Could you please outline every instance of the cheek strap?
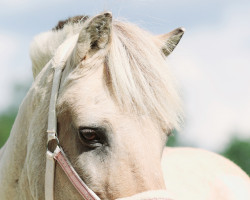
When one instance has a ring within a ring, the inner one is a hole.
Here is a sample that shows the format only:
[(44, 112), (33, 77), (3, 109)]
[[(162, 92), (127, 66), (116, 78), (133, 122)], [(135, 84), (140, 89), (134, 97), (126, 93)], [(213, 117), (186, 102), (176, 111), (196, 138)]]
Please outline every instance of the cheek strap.
[[(57, 121), (56, 106), (58, 94), (60, 86), (61, 76), (62, 78), (62, 72), (65, 66), (67, 60), (73, 50), (77, 40), (78, 34), (66, 40), (63, 44), (61, 44), (58, 48), (53, 58), (47, 65), (51, 65), (52, 69), (54, 69), (53, 83), (52, 84), (50, 101), (49, 108), (48, 118), (47, 139), (46, 163), (45, 180), (45, 200), (54, 200), (54, 190), (55, 168), (55, 161), (57, 161), (69, 179), (76, 189), (85, 200), (100, 200), (100, 198), (89, 188), (87, 186), (79, 176), (67, 158), (65, 154), (59, 144), (59, 141), (57, 135)], [(52, 141), (56, 141), (57, 145), (54, 151), (49, 149), (50, 143), (54, 142)]]

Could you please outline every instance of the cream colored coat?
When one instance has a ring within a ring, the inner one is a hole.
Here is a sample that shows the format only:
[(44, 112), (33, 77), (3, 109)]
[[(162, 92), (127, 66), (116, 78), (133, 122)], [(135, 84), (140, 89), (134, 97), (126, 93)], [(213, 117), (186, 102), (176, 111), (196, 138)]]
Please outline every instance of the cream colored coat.
[[(39, 38), (39, 42), (35, 39), (32, 61), (36, 60), (33, 71), (35, 80), (20, 108), (9, 138), (5, 145), (0, 151), (0, 200), (20, 200), (44, 199), (44, 183), (47, 121), (50, 90), (52, 84), (53, 70), (50, 65), (43, 67), (53, 55), (49, 47), (54, 51), (67, 37), (81, 30), (70, 64), (83, 62), (74, 69), (70, 65), (65, 69), (62, 79), (58, 111), (58, 123), (62, 125), (59, 134), (59, 139), (66, 151), (67, 156), (74, 162), (73, 156), (77, 155), (78, 162), (73, 163), (78, 172), (93, 190), (101, 195), (102, 199), (114, 199), (128, 196), (148, 190), (166, 189), (174, 200), (250, 200), (250, 179), (240, 168), (230, 161), (216, 154), (199, 149), (187, 148), (166, 148), (162, 151), (166, 136), (159, 131), (154, 123), (158, 116), (152, 116), (153, 120), (149, 120), (146, 116), (143, 126), (129, 114), (121, 112), (107, 92), (107, 88), (103, 81), (105, 68), (103, 64), (103, 56), (111, 41), (110, 37), (111, 13), (96, 16), (87, 22), (82, 29), (73, 29), (72, 33), (68, 33), (72, 25), (65, 27), (64, 32), (48, 33)], [(94, 150), (78, 153), (77, 144), (77, 138), (70, 129), (71, 124), (86, 123), (83, 119), (87, 114), (87, 119), (96, 119), (94, 114), (99, 113), (98, 117), (105, 117), (113, 127), (113, 147), (107, 151), (108, 156), (100, 162), (104, 165), (98, 166), (98, 159), (102, 152), (93, 155)], [(142, 112), (149, 106), (152, 114), (157, 113), (166, 120), (166, 124), (160, 124), (170, 129), (177, 126), (177, 113), (179, 104), (174, 104), (179, 101), (170, 83), (165, 88), (168, 92), (167, 96), (162, 96), (158, 94), (157, 98), (149, 95), (145, 101), (146, 107), (137, 108)], [(146, 56), (140, 63), (144, 65), (143, 61), (147, 58), (149, 62), (161, 64), (163, 60), (155, 45), (164, 44), (159, 40), (167, 40), (166, 45), (172, 47), (163, 49), (165, 55), (170, 53), (178, 42), (184, 31), (179, 30), (153, 40), (150, 52), (142, 51)], [(122, 38), (124, 34), (128, 34), (124, 41), (128, 38), (132, 41), (136, 38), (136, 45), (151, 45), (152, 36), (147, 34), (131, 25), (116, 22), (112, 37)], [(57, 166), (55, 184), (55, 199), (81, 199), (61, 169)], [(160, 72), (154, 81), (151, 71), (147, 76), (148, 81), (163, 89), (165, 82), (160, 82), (165, 74)], [(97, 47), (101, 49), (99, 54), (93, 52), (89, 45), (92, 38), (97, 38)], [(137, 91), (122, 95), (129, 100), (130, 94), (134, 95), (134, 101), (138, 103), (142, 99)], [(88, 66), (92, 66), (89, 74), (78, 80), (79, 70), (83, 71)], [(114, 79), (112, 83), (117, 85), (112, 92), (123, 92), (120, 87), (125, 87), (119, 84), (119, 80)], [(109, 63), (110, 70), (114, 76), (119, 73), (114, 71), (117, 63)], [(131, 52), (137, 47), (132, 44), (126, 48), (133, 56), (138, 52)], [(161, 99), (170, 98), (169, 105), (160, 104)], [(130, 76), (129, 65), (122, 65)], [(159, 105), (159, 109), (149, 104), (155, 101)], [(132, 82), (124, 83), (129, 91)], [(104, 25), (104, 36), (101, 35), (102, 31), (100, 24)], [(144, 79), (138, 74), (137, 83)], [(110, 49), (112, 53), (112, 44), (119, 41), (112, 40)], [(132, 38), (136, 34), (141, 34), (140, 37)], [(124, 25), (124, 31), (118, 32)], [(155, 55), (151, 60), (147, 56)], [(69, 112), (73, 113), (73, 118), (67, 113)], [(95, 68), (91, 60), (95, 60)], [(144, 43), (146, 37), (148, 44)], [(108, 183), (108, 186), (101, 183)], [(83, 54), (87, 52), (85, 56), (78, 53)]]

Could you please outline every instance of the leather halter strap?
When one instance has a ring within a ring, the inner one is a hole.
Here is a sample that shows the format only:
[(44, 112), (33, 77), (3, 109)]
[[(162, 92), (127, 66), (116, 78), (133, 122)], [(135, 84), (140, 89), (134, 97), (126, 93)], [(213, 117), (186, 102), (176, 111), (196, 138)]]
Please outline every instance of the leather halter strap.
[(55, 161), (57, 161), (73, 185), (85, 200), (101, 200), (83, 181), (79, 176), (72, 166), (70, 162), (60, 146), (59, 145), (59, 141), (57, 137), (57, 126), (56, 107), (56, 103), (63, 69), (64, 69), (66, 62), (69, 56), (72, 52), (77, 41), (78, 35), (76, 35), (66, 40), (63, 44), (61, 44), (58, 48), (53, 59), (46, 65), (51, 65), (54, 70), (54, 74), (51, 93), (50, 103), (49, 107), (47, 136), (47, 146), (48, 146), (51, 141), (56, 141), (57, 145), (54, 151), (52, 152), (47, 148), (46, 155), (46, 160), (45, 183), (45, 200), (54, 200), (54, 187)]
[(61, 167), (68, 177), (71, 182), (78, 191), (83, 198), (87, 200), (94, 200), (99, 199), (95, 193), (87, 187), (87, 186), (82, 180), (72, 166), (67, 158), (65, 154), (61, 148), (57, 148), (56, 151), (54, 158), (59, 163)]

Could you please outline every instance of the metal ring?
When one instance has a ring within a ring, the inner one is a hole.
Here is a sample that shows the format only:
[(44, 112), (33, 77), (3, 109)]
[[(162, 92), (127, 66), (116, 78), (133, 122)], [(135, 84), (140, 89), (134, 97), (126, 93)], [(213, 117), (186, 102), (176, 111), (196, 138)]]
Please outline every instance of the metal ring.
[[(59, 143), (59, 139), (56, 137), (52, 139), (47, 142), (47, 151), (53, 153), (54, 153), (55, 150), (58, 145), (60, 147)], [(50, 149), (49, 145), (51, 144), (51, 147), (54, 149)], [(57, 143), (54, 143), (55, 142)]]

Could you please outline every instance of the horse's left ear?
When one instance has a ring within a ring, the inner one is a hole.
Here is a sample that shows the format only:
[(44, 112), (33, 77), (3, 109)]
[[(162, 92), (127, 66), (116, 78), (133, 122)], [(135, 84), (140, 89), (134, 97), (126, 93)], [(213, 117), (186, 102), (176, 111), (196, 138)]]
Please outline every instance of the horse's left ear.
[(185, 31), (185, 29), (183, 28), (178, 28), (166, 34), (161, 35), (157, 36), (157, 39), (163, 42), (160, 44), (164, 44), (161, 47), (161, 49), (165, 56), (167, 56), (172, 53), (172, 52), (175, 48), (179, 42), (183, 35)]
[(87, 56), (91, 56), (92, 55), (97, 51), (106, 47), (110, 40), (112, 21), (112, 14), (109, 12), (105, 12), (94, 17), (87, 21), (85, 25), (80, 32), (79, 35), (75, 50), (75, 61), (79, 63), (82, 60)]

